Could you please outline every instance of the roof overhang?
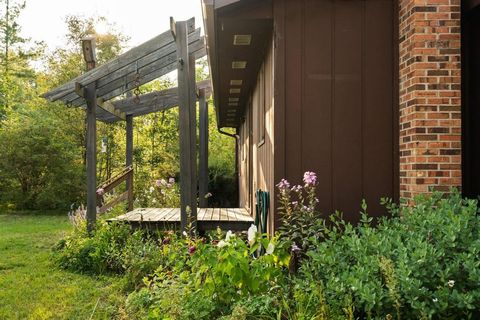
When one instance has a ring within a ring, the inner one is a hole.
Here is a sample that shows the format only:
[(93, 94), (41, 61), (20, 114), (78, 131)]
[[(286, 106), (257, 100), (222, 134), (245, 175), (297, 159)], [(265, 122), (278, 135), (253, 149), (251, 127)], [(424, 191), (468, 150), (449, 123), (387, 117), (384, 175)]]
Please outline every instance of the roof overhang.
[(202, 0), (202, 4), (206, 46), (211, 76), (214, 100), (216, 110), (218, 127), (238, 127), (242, 119), (252, 91), (255, 85), (258, 72), (264, 58), (273, 30), (272, 0)]

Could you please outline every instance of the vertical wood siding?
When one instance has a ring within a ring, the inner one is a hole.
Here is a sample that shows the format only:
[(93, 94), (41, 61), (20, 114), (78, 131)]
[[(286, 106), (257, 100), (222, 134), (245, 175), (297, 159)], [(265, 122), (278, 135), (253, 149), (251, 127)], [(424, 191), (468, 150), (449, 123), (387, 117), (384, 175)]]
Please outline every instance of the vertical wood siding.
[[(273, 74), (273, 40), (270, 45), (264, 61), (258, 75), (256, 84), (251, 96), (251, 103), (246, 112), (243, 123), (240, 128), (240, 147), (243, 152), (247, 152), (247, 155), (239, 154), (240, 160), (240, 202), (242, 206), (252, 210), (255, 204), (255, 200), (253, 194), (259, 189), (270, 192), (271, 196), (271, 206), (270, 213), (272, 213), (274, 201), (273, 197), (274, 185), (274, 155), (273, 151), (274, 141), (274, 127)], [(262, 135), (261, 116), (264, 110), (265, 116), (264, 131)], [(269, 229), (274, 225), (271, 223)]]
[(394, 156), (398, 144), (394, 133), (398, 103), (395, 98), (396, 85), (394, 39), (394, 2), (389, 0), (339, 0), (321, 1), (309, 0), (293, 1), (282, 0), (274, 2), (275, 28), (275, 111), (276, 142), (283, 145), (275, 147), (275, 180), (285, 177), (293, 183), (300, 183), (304, 171), (315, 171), (318, 175), (319, 183), (318, 194), (321, 210), (327, 214), (337, 209), (343, 211), (346, 218), (352, 221), (358, 221), (361, 200), (366, 198), (371, 213), (375, 215), (383, 214), (385, 210), (378, 205), (381, 196), (395, 197), (396, 172), (398, 165)]

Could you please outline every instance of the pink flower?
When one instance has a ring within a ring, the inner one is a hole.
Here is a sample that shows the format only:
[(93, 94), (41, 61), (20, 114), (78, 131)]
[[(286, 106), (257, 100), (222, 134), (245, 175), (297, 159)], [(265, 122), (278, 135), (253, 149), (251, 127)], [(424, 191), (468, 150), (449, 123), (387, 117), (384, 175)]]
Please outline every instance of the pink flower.
[(175, 182), (175, 178), (171, 177), (170, 177), (168, 181), (170, 185), (171, 184), (174, 184)]
[(101, 195), (100, 196), (104, 195), (105, 191), (103, 188), (100, 188), (96, 190), (97, 195)]
[(205, 196), (206, 199), (210, 198), (211, 196), (212, 198), (212, 193), (208, 192)]
[(288, 188), (290, 188), (290, 183), (285, 179), (281, 179), (281, 180), (276, 186), (280, 189), (278, 190), (284, 191)]
[(312, 186), (316, 184), (317, 178), (316, 174), (313, 172), (308, 171), (304, 173), (304, 175), (303, 180), (306, 186)]
[(156, 180), (156, 181), (155, 183), (157, 187), (160, 187), (161, 185), (161, 180)]

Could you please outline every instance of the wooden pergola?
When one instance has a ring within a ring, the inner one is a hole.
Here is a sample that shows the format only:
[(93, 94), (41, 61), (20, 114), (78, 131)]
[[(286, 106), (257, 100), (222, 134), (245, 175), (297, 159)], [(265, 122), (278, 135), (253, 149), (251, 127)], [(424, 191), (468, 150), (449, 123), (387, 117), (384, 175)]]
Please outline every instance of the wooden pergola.
[[(180, 147), (180, 181), (181, 199), (180, 218), (182, 231), (187, 225), (187, 214), (191, 213), (193, 224), (197, 219), (197, 159), (196, 136), (196, 102), (199, 101), (200, 123), (200, 133), (199, 190), (200, 206), (206, 206), (205, 199), (208, 183), (208, 107), (206, 99), (211, 93), (210, 80), (195, 83), (195, 60), (206, 55), (204, 40), (200, 35), (200, 28), (195, 29), (195, 22), (193, 18), (187, 21), (176, 22), (171, 18), (171, 29), (112, 60), (96, 68), (95, 45), (94, 37), (82, 40), (83, 53), (87, 66), (87, 72), (76, 78), (44, 94), (44, 98), (53, 101), (61, 101), (70, 106), (86, 109), (87, 127), (87, 213), (88, 229), (92, 230), (95, 224), (97, 211), (96, 150), (97, 135), (96, 120), (108, 123), (119, 121), (126, 121), (126, 168), (122, 174), (101, 185), (107, 191), (126, 180), (128, 190), (113, 202), (103, 207), (111, 206), (122, 200), (129, 200), (129, 211), (133, 211), (133, 171), (131, 167), (133, 159), (133, 117), (160, 111), (179, 106)], [(176, 69), (178, 73), (178, 87), (141, 95), (132, 95), (131, 91)]]

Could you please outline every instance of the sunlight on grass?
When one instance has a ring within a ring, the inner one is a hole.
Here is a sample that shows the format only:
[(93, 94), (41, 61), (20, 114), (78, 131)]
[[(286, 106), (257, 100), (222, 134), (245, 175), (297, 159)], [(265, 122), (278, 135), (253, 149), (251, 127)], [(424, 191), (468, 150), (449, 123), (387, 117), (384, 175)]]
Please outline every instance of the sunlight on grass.
[(52, 248), (65, 232), (69, 231), (71, 227), (66, 216), (18, 215), (0, 215), (0, 319), (89, 319), (95, 309), (92, 319), (101, 319), (122, 318), (121, 311), (125, 298), (121, 292), (120, 278), (106, 276), (98, 278), (69, 272), (57, 268), (52, 261)]

